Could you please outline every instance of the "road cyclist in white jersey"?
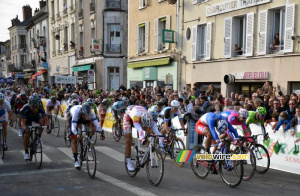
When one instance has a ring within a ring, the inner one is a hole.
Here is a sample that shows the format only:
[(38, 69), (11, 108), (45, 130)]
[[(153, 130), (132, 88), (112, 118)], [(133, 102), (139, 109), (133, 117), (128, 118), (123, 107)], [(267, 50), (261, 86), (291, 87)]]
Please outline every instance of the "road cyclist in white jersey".
[(2, 127), (4, 132), (4, 141), (3, 146), (2, 146), (4, 151), (8, 150), (6, 142), (7, 138), (7, 133), (8, 117), (11, 123), (12, 119), (12, 115), (11, 106), (10, 104), (5, 97), (5, 95), (1, 93), (0, 94), (0, 123), (2, 123)]
[(80, 164), (78, 160), (77, 148), (77, 144), (79, 137), (77, 129), (77, 125), (80, 124), (88, 124), (92, 122), (94, 126), (95, 126), (97, 131), (101, 133), (100, 137), (101, 141), (105, 139), (103, 130), (101, 128), (95, 115), (91, 110), (91, 107), (87, 104), (83, 104), (85, 105), (77, 105), (73, 106), (70, 110), (69, 125), (71, 125), (70, 136), (70, 137), (72, 141), (71, 145), (75, 163), (75, 168), (79, 169), (80, 168)]

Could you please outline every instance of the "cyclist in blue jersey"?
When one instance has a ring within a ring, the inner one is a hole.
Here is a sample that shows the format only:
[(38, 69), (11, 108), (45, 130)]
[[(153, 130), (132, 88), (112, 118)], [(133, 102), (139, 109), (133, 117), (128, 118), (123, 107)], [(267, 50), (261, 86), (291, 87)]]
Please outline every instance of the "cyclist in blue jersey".
[[(125, 112), (126, 109), (129, 104), (129, 99), (126, 97), (122, 97), (122, 101), (118, 101), (113, 104), (112, 107), (112, 112), (115, 119), (116, 120), (115, 123), (117, 123), (122, 116)], [(120, 118), (119, 117), (120, 115)]]

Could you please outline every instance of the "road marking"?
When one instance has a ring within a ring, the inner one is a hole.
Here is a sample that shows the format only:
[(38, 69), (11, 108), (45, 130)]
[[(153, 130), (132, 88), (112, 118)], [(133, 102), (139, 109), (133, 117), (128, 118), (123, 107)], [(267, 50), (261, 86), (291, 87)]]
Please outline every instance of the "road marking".
[[(43, 153), (42, 160), (42, 162), (47, 163), (53, 162), (52, 161), (48, 156)], [(21, 151), (24, 157), (25, 154), (25, 151), (21, 150)], [(34, 159), (34, 158), (33, 157), (33, 159)]]
[(103, 153), (112, 158), (120, 162), (124, 162), (124, 154), (117, 151), (108, 147), (102, 146), (98, 146), (94, 148), (101, 153)]
[(30, 171), (16, 172), (4, 173), (0, 174), (0, 177), (12, 176), (27, 175), (38, 174), (47, 173), (58, 172), (70, 170), (74, 170), (74, 168), (67, 168), (63, 169), (48, 169), (36, 170)]
[[(59, 150), (69, 157), (70, 159), (74, 160), (73, 153), (71, 149), (72, 148), (68, 148), (64, 147), (65, 148), (56, 148)], [(92, 160), (92, 158), (93, 157), (89, 156), (89, 159)], [(95, 162), (100, 163), (98, 160)]]
[(3, 161), (0, 157), (0, 165), (3, 164)]
[[(157, 195), (153, 193), (142, 189), (140, 188), (127, 183), (112, 177), (101, 172), (97, 171), (95, 177), (96, 177), (113, 185), (119, 187), (132, 193), (137, 195), (150, 196), (155, 196)], [(85, 172), (87, 172), (86, 170)]]

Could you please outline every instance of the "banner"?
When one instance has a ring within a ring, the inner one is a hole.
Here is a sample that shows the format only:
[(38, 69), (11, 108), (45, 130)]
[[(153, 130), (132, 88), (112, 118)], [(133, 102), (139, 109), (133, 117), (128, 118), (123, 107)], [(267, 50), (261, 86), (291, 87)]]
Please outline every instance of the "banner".
[(55, 75), (55, 83), (64, 84), (76, 84), (77, 82), (76, 76), (69, 76)]

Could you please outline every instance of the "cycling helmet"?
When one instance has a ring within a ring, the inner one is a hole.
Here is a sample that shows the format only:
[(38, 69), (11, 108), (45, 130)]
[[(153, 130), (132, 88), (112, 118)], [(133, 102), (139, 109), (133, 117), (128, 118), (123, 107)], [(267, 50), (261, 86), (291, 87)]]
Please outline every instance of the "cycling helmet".
[(29, 105), (32, 106), (39, 106), (39, 99), (37, 97), (33, 96), (31, 96), (29, 100)]
[(152, 127), (153, 121), (152, 116), (147, 112), (146, 112), (142, 114), (141, 118), (141, 122), (142, 126), (147, 127)]
[(5, 89), (2, 88), (0, 91), (2, 94), (5, 94)]
[(85, 104), (83, 106), (82, 104), (81, 113), (81, 114), (85, 116), (86, 118), (90, 119), (91, 117), (92, 112), (91, 111), (91, 107), (89, 105)]
[(51, 96), (51, 101), (54, 102), (57, 100), (57, 97), (53, 96)]
[(12, 96), (12, 97), (14, 100), (17, 96), (17, 94), (13, 93)]
[(108, 101), (107, 99), (103, 99), (101, 103), (101, 104), (105, 105), (109, 102)]
[(217, 125), (217, 129), (219, 130), (220, 134), (222, 134), (226, 132), (228, 128), (228, 124), (226, 120), (220, 120)]
[(2, 93), (0, 93), (0, 100), (4, 100), (5, 99), (5, 95)]
[(77, 99), (78, 97), (79, 96), (75, 93), (72, 93), (71, 95), (72, 99)]
[(21, 99), (22, 100), (27, 100), (27, 97), (25, 93), (23, 93), (20, 95)]
[(11, 90), (8, 90), (6, 91), (8, 96), (9, 95), (11, 94)]
[(164, 106), (164, 103), (160, 101), (157, 103), (157, 105), (160, 109), (161, 108)]
[(179, 101), (175, 100), (174, 99), (171, 103), (171, 107), (178, 108), (180, 107), (180, 105)]
[(267, 113), (266, 109), (263, 107), (258, 107), (256, 111), (258, 114), (262, 115), (266, 115)]
[(77, 100), (73, 100), (72, 103), (73, 106), (78, 105), (79, 105), (79, 102)]
[(94, 104), (94, 102), (92, 98), (88, 98), (86, 102), (90, 105)]
[(245, 119), (247, 119), (249, 116), (249, 112), (246, 110), (242, 108), (239, 110), (239, 114)]
[(37, 93), (33, 93), (32, 96), (37, 96), (38, 98), (38, 94)]
[(122, 97), (122, 101), (129, 102), (129, 99), (126, 97)]

